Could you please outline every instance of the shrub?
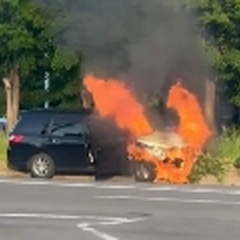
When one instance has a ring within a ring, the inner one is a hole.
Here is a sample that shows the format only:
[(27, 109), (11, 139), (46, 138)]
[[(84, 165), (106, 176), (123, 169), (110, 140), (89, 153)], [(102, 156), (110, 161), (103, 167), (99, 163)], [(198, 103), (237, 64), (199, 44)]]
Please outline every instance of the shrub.
[(6, 155), (7, 141), (7, 137), (5, 133), (1, 131), (0, 132), (0, 171), (5, 168), (6, 164)]
[(221, 134), (212, 138), (207, 144), (203, 154), (199, 158), (193, 168), (189, 177), (189, 182), (194, 183), (199, 182), (202, 178), (210, 175), (215, 177), (220, 183), (232, 167), (233, 166), (237, 166), (238, 163), (240, 167), (240, 129), (234, 126), (227, 128), (223, 128)]

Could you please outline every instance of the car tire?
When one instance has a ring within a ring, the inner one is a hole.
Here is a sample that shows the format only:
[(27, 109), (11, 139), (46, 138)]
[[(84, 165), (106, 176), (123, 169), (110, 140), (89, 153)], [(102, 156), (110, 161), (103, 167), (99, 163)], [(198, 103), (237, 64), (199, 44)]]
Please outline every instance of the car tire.
[(55, 166), (54, 162), (51, 157), (47, 154), (43, 153), (40, 153), (35, 155), (30, 159), (29, 164), (29, 166), (30, 174), (32, 178), (51, 178), (54, 176), (55, 172)]
[(154, 164), (142, 161), (139, 162), (134, 162), (133, 167), (132, 167), (134, 179), (137, 181), (144, 182), (153, 182), (155, 178)]

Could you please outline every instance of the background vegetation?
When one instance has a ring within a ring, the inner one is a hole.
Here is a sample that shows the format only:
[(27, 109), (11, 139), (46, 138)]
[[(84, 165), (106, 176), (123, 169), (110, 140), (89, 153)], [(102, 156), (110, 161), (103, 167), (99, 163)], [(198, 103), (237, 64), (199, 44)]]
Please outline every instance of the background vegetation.
[(192, 183), (196, 183), (200, 181), (205, 177), (209, 176), (213, 176), (218, 182), (222, 182), (228, 173), (234, 168), (239, 169), (240, 165), (240, 160), (239, 162), (240, 154), (240, 131), (238, 127), (233, 126), (228, 128), (223, 128), (222, 133), (213, 137), (207, 144), (202, 155), (198, 160), (193, 169), (189, 177), (189, 181)]
[[(53, 20), (46, 10), (36, 5), (30, 0), (0, 0), (0, 80), (7, 76), (12, 68), (17, 65), (17, 73), (20, 79), (20, 108), (25, 109), (36, 107), (43, 107), (46, 100), (47, 99), (52, 107), (78, 108), (80, 105), (79, 93), (81, 86), (80, 82), (82, 58), (81, 53), (71, 52), (58, 46), (55, 41), (55, 33), (52, 29)], [(228, 101), (237, 109), (236, 116), (239, 116), (240, 96), (240, 30), (239, 26), (240, 22), (240, 1), (234, 0), (186, 0), (182, 2), (188, 12), (192, 13), (196, 16), (200, 26), (204, 46), (209, 55), (211, 67), (214, 73), (212, 79), (221, 85), (226, 91), (228, 97)], [(203, 177), (210, 174), (214, 176), (220, 181), (235, 162), (235, 166), (240, 165), (240, 147), (239, 130), (235, 127), (227, 129), (223, 128), (221, 134), (214, 137), (195, 166), (189, 178), (191, 182), (197, 182)], [(6, 101), (4, 88), (3, 84), (0, 88), (0, 115), (6, 115)], [(4, 159), (5, 137), (1, 133), (0, 138), (0, 160)], [(48, 92), (44, 90), (44, 80), (46, 76), (46, 71), (49, 75), (50, 83), (50, 87)]]
[(1, 132), (0, 133), (0, 171), (5, 170), (6, 168), (6, 155), (7, 139), (5, 133)]

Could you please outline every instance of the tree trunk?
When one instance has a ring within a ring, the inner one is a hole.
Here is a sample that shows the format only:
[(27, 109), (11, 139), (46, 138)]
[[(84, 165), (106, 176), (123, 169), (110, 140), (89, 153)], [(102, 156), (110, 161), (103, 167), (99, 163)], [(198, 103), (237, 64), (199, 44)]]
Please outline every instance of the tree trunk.
[(208, 124), (213, 131), (215, 130), (215, 100), (216, 88), (215, 83), (208, 79), (205, 82), (205, 108), (204, 110), (206, 119), (208, 123)]
[(6, 95), (6, 117), (7, 123), (6, 130), (8, 134), (10, 130), (12, 125), (12, 96), (11, 98), (12, 94), (12, 88), (10, 80), (8, 78), (4, 78), (3, 81), (4, 86)]
[(17, 68), (15, 65), (14, 68), (10, 71), (12, 71), (12, 101), (13, 119), (13, 126), (16, 123), (18, 116), (19, 109), (20, 87), (19, 75), (18, 74)]
[(94, 103), (93, 98), (91, 94), (88, 90), (83, 87), (82, 86), (81, 93), (81, 106), (85, 109), (91, 110), (94, 106)]
[(9, 133), (16, 122), (18, 117), (19, 107), (19, 103), (20, 89), (19, 85), (20, 85), (19, 77), (17, 69), (17, 67), (15, 66), (10, 69), (8, 77), (3, 79), (6, 95), (6, 108), (7, 128), (7, 133)]

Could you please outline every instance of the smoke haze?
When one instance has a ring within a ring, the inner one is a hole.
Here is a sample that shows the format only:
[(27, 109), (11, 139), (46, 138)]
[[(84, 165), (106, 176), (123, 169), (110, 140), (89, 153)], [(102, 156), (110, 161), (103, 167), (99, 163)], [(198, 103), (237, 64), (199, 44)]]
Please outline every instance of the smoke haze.
[(182, 77), (183, 83), (190, 90), (201, 95), (201, 88), (204, 86), (200, 80), (206, 69), (205, 66), (206, 61), (201, 44), (197, 37), (199, 30), (193, 16), (180, 7), (179, 1), (159, 0), (58, 0), (51, 1), (42, 0), (34, 0), (44, 5), (51, 11), (55, 21), (54, 29), (56, 30), (57, 35), (56, 39), (57, 43), (73, 51), (81, 51), (84, 58), (84, 63), (83, 68), (85, 73), (93, 73), (99, 76), (122, 77), (141, 97), (145, 92), (153, 94), (157, 93), (164, 94), (169, 87), (177, 77)]

